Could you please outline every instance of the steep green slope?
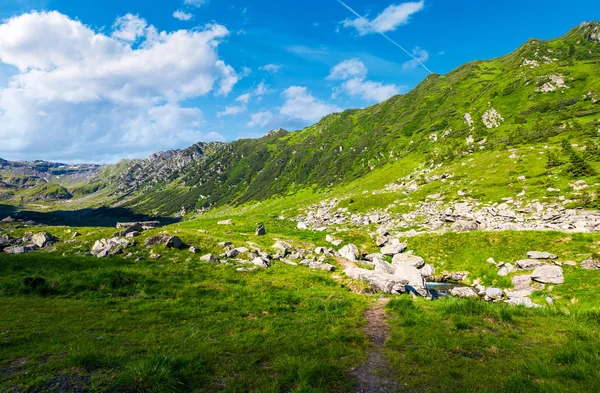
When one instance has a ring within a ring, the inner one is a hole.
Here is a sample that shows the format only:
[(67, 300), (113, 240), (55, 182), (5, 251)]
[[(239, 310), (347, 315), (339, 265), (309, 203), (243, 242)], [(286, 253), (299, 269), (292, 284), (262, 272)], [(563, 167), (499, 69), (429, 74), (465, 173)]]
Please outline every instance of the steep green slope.
[(253, 200), (263, 200), (274, 195), (284, 195), (306, 187), (326, 188), (362, 177), (374, 169), (405, 158), (422, 163), (448, 163), (478, 151), (491, 151), (544, 142), (556, 136), (577, 140), (587, 145), (586, 155), (594, 155), (598, 148), (594, 141), (600, 121), (600, 44), (596, 35), (599, 28), (597, 22), (577, 27), (563, 37), (549, 41), (531, 40), (511, 54), (494, 60), (469, 63), (444, 76), (431, 75), (409, 93), (361, 110), (349, 110), (325, 117), (319, 123), (295, 133), (280, 132), (260, 139), (239, 141), (216, 146), (211, 153), (173, 173), (168, 179), (145, 187), (146, 191), (127, 201), (125, 205), (139, 210), (170, 215), (183, 207), (187, 210), (215, 205), (238, 204)]

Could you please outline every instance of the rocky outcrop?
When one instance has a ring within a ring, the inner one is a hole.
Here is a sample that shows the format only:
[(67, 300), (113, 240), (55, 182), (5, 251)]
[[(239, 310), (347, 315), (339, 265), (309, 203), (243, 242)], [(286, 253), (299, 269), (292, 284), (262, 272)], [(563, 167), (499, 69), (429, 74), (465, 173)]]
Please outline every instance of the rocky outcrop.
[(547, 252), (531, 251), (527, 253), (528, 258), (533, 259), (554, 259), (558, 258), (558, 256)]

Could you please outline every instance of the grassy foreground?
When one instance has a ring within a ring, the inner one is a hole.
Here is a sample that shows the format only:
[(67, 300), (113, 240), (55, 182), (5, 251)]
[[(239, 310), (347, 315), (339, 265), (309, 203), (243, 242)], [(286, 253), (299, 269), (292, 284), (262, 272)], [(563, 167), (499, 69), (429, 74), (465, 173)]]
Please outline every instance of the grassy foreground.
[[(58, 243), (55, 251), (13, 256), (0, 254), (0, 392), (215, 392), (350, 392), (355, 388), (351, 370), (367, 360), (369, 344), (363, 312), (379, 295), (353, 294), (339, 274), (276, 263), (271, 268), (239, 273), (233, 265), (214, 265), (199, 261), (199, 253), (137, 246), (127, 250), (147, 259), (139, 262), (119, 256), (104, 259), (82, 256), (98, 238), (111, 236), (113, 228), (70, 228), (82, 234), (74, 244)], [(498, 304), (450, 299), (429, 301), (397, 295), (387, 306), (391, 334), (384, 350), (391, 372), (407, 391), (454, 392), (575, 392), (600, 390), (600, 318), (598, 272), (564, 266), (566, 284), (537, 292), (532, 299), (542, 305), (548, 295), (554, 299), (553, 306), (532, 310)], [(459, 234), (425, 235), (407, 240), (410, 247), (441, 271), (467, 270), (489, 285), (510, 286), (510, 278), (498, 277), (494, 266), (485, 261), (490, 257), (511, 263), (524, 257), (526, 252), (534, 249), (557, 253), (561, 259), (580, 262), (597, 251), (599, 235), (540, 232), (475, 232)], [(218, 241), (228, 240), (239, 246), (252, 242), (266, 249), (279, 237), (305, 248), (323, 244), (325, 234), (296, 230), (293, 223), (247, 214), (234, 216), (235, 226), (219, 226), (211, 216), (146, 232), (139, 240), (165, 230), (208, 252), (219, 253)], [(374, 246), (366, 234), (350, 231), (342, 236), (367, 252)], [(48, 284), (32, 291), (21, 284), (24, 277), (44, 277)], [(266, 221), (268, 236), (257, 238), (253, 232), (257, 220)], [(45, 228), (63, 240), (71, 237), (66, 227)], [(161, 252), (162, 259), (148, 260), (149, 252)], [(26, 228), (10, 229), (12, 236), (21, 236)]]

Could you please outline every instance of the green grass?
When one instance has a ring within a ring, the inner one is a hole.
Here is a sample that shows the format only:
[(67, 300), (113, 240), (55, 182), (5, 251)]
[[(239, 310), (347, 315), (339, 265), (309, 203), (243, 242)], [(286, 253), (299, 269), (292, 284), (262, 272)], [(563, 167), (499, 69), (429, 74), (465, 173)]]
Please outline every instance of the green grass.
[(597, 391), (600, 387), (600, 342), (598, 334), (598, 320), (591, 320), (584, 315), (571, 315), (554, 310), (534, 310), (500, 304), (491, 304), (475, 301), (449, 298), (437, 302), (413, 301), (406, 299), (393, 300), (386, 306), (391, 316), (392, 335), (386, 346), (386, 353), (396, 376), (404, 385), (407, 391), (482, 392), (566, 392)]

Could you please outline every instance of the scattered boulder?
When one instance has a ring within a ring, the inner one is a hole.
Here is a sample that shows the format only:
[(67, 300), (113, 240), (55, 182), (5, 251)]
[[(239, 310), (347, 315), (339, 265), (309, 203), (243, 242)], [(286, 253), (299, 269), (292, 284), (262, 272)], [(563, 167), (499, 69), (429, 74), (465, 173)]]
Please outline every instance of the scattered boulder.
[(400, 263), (394, 263), (395, 269), (394, 276), (400, 280), (406, 281), (405, 288), (407, 292), (415, 293), (424, 297), (429, 297), (430, 295), (423, 277), (420, 270), (415, 267), (412, 263), (408, 262), (404, 262)]
[(128, 232), (130, 233), (125, 234), (125, 238), (132, 239), (140, 235), (140, 232), (134, 231), (132, 232)]
[(513, 265), (509, 263), (506, 263), (499, 269), (497, 273), (498, 275), (503, 277), (508, 275), (517, 271), (517, 268)]
[(220, 225), (233, 225), (233, 221), (230, 219), (226, 219), (228, 220), (223, 220), (218, 222), (217, 224)]
[(282, 257), (286, 257), (293, 249), (293, 247), (288, 243), (284, 241), (278, 241), (271, 247), (273, 248), (281, 251), (281, 255)]
[(563, 284), (564, 282), (563, 269), (559, 266), (545, 265), (537, 267), (531, 275), (531, 278), (535, 281), (542, 283)]
[(447, 282), (447, 281), (454, 282), (459, 282), (464, 281), (467, 277), (469, 273), (470, 272), (453, 272), (449, 273), (443, 274), (442, 281)]
[(451, 226), (451, 230), (457, 232), (466, 232), (476, 230), (479, 228), (479, 224), (475, 221), (459, 220), (454, 222)]
[(32, 249), (34, 248), (27, 246), (11, 246), (3, 249), (3, 252), (9, 254), (19, 254), (28, 253), (34, 250)]
[(593, 258), (589, 258), (581, 263), (580, 266), (582, 269), (589, 270), (600, 270), (600, 260), (595, 259)]
[(358, 261), (359, 250), (358, 249), (354, 244), (349, 244), (339, 249), (339, 254), (344, 258), (351, 261)]
[(487, 288), (485, 291), (485, 296), (486, 300), (491, 301), (495, 301), (500, 300), (503, 296), (503, 290), (498, 288)]
[(223, 256), (226, 258), (234, 258), (236, 257), (241, 253), (237, 250), (239, 249), (229, 249), (227, 250), (226, 250)]
[(381, 252), (383, 255), (392, 256), (399, 254), (403, 252), (407, 249), (407, 245), (405, 243), (401, 243), (398, 239), (391, 239), (385, 246), (381, 248)]
[(101, 239), (95, 242), (90, 252), (92, 256), (93, 255), (99, 258), (104, 258), (110, 255), (115, 255), (121, 253), (125, 249), (133, 245), (128, 239), (115, 237), (110, 239)]
[(266, 231), (263, 223), (259, 224), (255, 232), (256, 236), (262, 236), (266, 235)]
[(387, 262), (380, 257), (374, 257), (373, 259), (374, 267), (374, 271), (377, 272), (389, 274), (394, 274), (396, 269), (393, 265)]
[(424, 267), (425, 266), (425, 262), (423, 258), (422, 257), (410, 254), (395, 254), (392, 260), (392, 264), (395, 265), (399, 264), (406, 263), (413, 265), (415, 268), (420, 269)]
[(528, 258), (533, 259), (555, 259), (559, 257), (557, 255), (546, 252), (531, 251), (527, 253)]
[(183, 248), (184, 244), (180, 238), (176, 236), (171, 236), (166, 240), (165, 245), (166, 248), (172, 248), (179, 249)]
[(297, 229), (304, 230), (308, 229), (308, 227), (306, 223), (301, 221), (297, 223)]
[(431, 280), (434, 278), (435, 270), (434, 266), (430, 264), (426, 264), (420, 269), (422, 277), (427, 281)]
[(535, 259), (525, 259), (523, 260), (519, 260), (516, 262), (516, 266), (520, 269), (525, 270), (531, 270), (536, 268), (545, 264), (544, 262), (540, 262), (539, 260)]
[(385, 246), (388, 241), (388, 238), (386, 237), (378, 236), (376, 239), (376, 243), (377, 247), (381, 247)]
[(304, 260), (299, 263), (302, 265), (308, 266), (309, 268), (314, 269), (330, 271), (334, 271), (336, 267), (330, 264), (318, 261), (312, 260)]
[(271, 262), (268, 259), (260, 257), (256, 257), (258, 258), (254, 258), (252, 262), (255, 266), (268, 268), (269, 267), (271, 266)]
[(200, 258), (201, 261), (213, 263), (218, 263), (220, 262), (218, 258), (212, 254), (206, 254)]
[(15, 219), (13, 217), (9, 216), (5, 218), (0, 221), (0, 222), (5, 223), (11, 223), (15, 221)]
[(377, 291), (381, 291), (385, 293), (396, 294), (405, 293), (406, 289), (405, 285), (408, 284), (408, 281), (391, 274), (382, 273), (360, 268), (349, 268), (343, 271), (347, 276), (353, 279), (363, 281), (369, 284), (372, 289)]
[(153, 253), (151, 253), (149, 257), (151, 259), (159, 259), (163, 256), (161, 254)]
[(41, 232), (34, 234), (31, 238), (31, 242), (36, 246), (40, 248), (43, 248), (49, 245), (52, 245), (56, 239), (55, 237), (46, 232)]
[(190, 246), (189, 251), (190, 252), (195, 254), (200, 252), (200, 249), (199, 249), (194, 246)]
[(121, 233), (122, 236), (125, 236), (131, 233), (139, 233), (143, 231), (144, 230), (143, 226), (139, 223), (134, 223), (134, 224), (127, 227)]
[(450, 294), (455, 297), (464, 298), (477, 298), (478, 296), (477, 292), (471, 287), (455, 287), (450, 290)]

